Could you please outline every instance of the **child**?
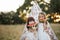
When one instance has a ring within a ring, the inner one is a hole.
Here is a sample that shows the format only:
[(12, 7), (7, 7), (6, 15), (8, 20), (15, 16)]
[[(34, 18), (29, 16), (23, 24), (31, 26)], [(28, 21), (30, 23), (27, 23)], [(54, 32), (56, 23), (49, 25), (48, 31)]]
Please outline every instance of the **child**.
[(37, 34), (36, 36), (37, 31), (36, 33), (36, 26), (35, 28), (36, 25), (35, 20), (31, 17), (29, 17), (27, 21), (27, 27), (26, 25), (28, 32), (26, 32), (22, 35), (21, 40), (37, 40)]
[[(40, 13), (38, 17), (39, 21), (38, 26), (38, 39), (40, 40), (57, 40), (56, 36), (54, 34), (51, 29), (49, 24), (46, 19), (46, 15), (43, 11), (42, 13)], [(54, 39), (52, 39), (52, 38), (53, 38)]]
[(38, 39), (41, 40), (51, 40), (48, 34), (47, 33), (48, 31), (46, 25), (47, 23), (46, 18), (46, 14), (44, 14), (43, 12), (39, 14), (38, 19), (39, 20), (38, 27)]

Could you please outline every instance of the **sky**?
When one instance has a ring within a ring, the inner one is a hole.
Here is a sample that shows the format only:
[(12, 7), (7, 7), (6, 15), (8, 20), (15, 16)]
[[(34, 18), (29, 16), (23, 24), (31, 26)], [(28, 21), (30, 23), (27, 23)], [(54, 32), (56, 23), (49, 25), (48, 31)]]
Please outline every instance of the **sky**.
[(16, 9), (23, 5), (25, 1), (26, 0), (0, 0), (0, 13), (2, 11), (3, 12), (7, 12), (12, 11), (16, 12)]
[(51, 0), (44, 0), (45, 2), (50, 3)]
[[(24, 4), (25, 0), (0, 0), (0, 13), (1, 11), (4, 12), (8, 12), (12, 11), (16, 12), (16, 9), (20, 7)], [(49, 3), (49, 0), (46, 0), (44, 1)]]

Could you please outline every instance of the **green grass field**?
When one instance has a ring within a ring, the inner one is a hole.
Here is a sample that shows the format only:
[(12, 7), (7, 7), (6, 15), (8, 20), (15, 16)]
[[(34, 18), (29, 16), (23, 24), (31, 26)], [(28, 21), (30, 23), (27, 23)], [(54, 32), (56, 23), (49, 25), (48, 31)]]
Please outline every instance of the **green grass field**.
[[(24, 25), (0, 25), (0, 40), (19, 40), (22, 34), (24, 27)], [(53, 29), (56, 34), (56, 35), (58, 38), (60, 40), (60, 24), (51, 24), (51, 25)]]

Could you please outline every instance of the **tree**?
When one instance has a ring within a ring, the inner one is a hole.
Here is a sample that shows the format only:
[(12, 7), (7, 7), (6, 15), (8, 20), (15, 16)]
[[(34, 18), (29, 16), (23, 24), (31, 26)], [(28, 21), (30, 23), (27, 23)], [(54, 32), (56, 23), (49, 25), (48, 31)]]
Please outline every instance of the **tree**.
[(25, 8), (32, 5), (31, 4), (30, 2), (33, 0), (25, 0), (25, 3), (22, 5), (24, 6), (22, 6), (17, 9), (17, 12), (18, 14), (21, 10), (23, 13), (23, 10), (29, 10)]
[(51, 7), (50, 8), (51, 12), (56, 13), (54, 12), (60, 13), (60, 0), (51, 0), (51, 4), (50, 5)]

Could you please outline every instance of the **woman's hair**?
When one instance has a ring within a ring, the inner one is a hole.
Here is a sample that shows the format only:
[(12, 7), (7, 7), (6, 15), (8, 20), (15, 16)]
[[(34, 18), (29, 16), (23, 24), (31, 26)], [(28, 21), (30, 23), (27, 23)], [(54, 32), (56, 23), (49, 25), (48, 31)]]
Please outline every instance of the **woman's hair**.
[(34, 18), (32, 17), (28, 17), (27, 22), (27, 29), (32, 28), (28, 26), (30, 21), (34, 21), (35, 22)]

